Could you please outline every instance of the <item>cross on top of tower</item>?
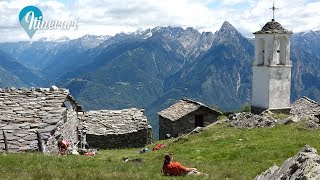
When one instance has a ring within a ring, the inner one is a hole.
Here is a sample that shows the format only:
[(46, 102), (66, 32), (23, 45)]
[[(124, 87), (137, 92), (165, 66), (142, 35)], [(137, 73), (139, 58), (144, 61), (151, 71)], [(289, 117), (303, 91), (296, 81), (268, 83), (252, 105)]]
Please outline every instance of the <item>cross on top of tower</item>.
[(273, 4), (272, 8), (270, 8), (273, 12), (273, 17), (272, 21), (275, 21), (275, 13), (276, 9), (279, 9), (275, 7), (275, 2), (273, 0)]

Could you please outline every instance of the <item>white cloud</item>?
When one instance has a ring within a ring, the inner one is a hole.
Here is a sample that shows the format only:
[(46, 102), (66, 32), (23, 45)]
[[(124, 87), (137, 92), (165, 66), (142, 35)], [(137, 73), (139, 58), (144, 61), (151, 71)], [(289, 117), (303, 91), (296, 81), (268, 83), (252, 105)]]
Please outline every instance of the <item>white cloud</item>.
[[(32, 0), (28, 1), (22, 0), (12, 0), (8, 1), (0, 1), (0, 30), (1, 36), (0, 41), (5, 41), (28, 40), (28, 36), (20, 26), (18, 19), (19, 10), (28, 5), (34, 5), (40, 8), (46, 20), (70, 20), (79, 17), (79, 29), (76, 31), (64, 31), (60, 30), (50, 31), (39, 31), (35, 34), (34, 39), (45, 37), (55, 37), (66, 36), (74, 38), (87, 34), (92, 34), (103, 35), (134, 31), (139, 28), (150, 28), (158, 26), (179, 26), (186, 27), (191, 26), (203, 31), (215, 31), (219, 29), (223, 21), (227, 20), (246, 36), (250, 36), (272, 18), (272, 12), (270, 9), (273, 0), (173, 0), (79, 0), (71, 1), (65, 4), (57, 0)], [(311, 30), (320, 30), (320, 11), (320, 2), (308, 0), (277, 0), (276, 4), (279, 9), (276, 12), (276, 19), (286, 28), (295, 32)], [(210, 4), (215, 4), (211, 8)]]

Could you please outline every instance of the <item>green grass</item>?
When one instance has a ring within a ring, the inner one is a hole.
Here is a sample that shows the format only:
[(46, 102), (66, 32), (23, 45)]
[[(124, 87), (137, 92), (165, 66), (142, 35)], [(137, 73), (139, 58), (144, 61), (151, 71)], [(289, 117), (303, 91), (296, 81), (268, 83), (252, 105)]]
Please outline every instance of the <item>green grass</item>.
[(227, 118), (227, 116), (225, 115), (222, 115), (218, 116), (218, 118), (219, 122), (221, 120), (226, 120)]
[[(172, 153), (175, 161), (179, 161), (186, 166), (198, 168), (201, 171), (209, 174), (208, 179), (251, 179), (274, 164), (280, 165), (288, 158), (294, 156), (305, 144), (309, 144), (319, 150), (320, 146), (319, 135), (320, 137), (320, 130), (309, 130), (305, 128), (300, 124), (293, 123), (288, 125), (278, 125), (273, 128), (261, 128), (247, 130), (228, 127), (226, 124), (220, 124), (212, 127), (200, 134), (194, 134), (165, 148), (158, 151), (153, 151), (142, 154), (138, 154), (138, 149), (131, 149), (109, 150), (101, 151), (96, 157), (74, 156), (46, 156), (39, 154), (0, 154), (0, 169), (1, 179), (93, 179), (173, 179), (169, 177), (163, 177), (160, 172), (162, 165), (163, 155), (166, 153)], [(141, 164), (124, 163), (120, 160), (124, 157), (135, 158), (143, 158), (145, 163)], [(187, 179), (194, 179), (194, 177), (183, 177)], [(149, 145), (150, 149), (155, 145)]]
[(277, 114), (272, 114), (271, 116), (276, 119), (279, 120), (284, 120), (290, 116), (291, 115), (279, 113), (275, 113)]

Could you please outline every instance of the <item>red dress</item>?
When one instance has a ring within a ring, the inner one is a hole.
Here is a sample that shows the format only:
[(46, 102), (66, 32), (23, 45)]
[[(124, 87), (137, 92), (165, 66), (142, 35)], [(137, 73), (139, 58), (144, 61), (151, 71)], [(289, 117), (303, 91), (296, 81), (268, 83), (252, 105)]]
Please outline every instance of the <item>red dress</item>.
[(177, 162), (171, 162), (168, 164), (163, 166), (162, 171), (164, 175), (169, 176), (178, 176), (185, 175), (187, 174), (186, 167), (185, 167), (179, 163)]

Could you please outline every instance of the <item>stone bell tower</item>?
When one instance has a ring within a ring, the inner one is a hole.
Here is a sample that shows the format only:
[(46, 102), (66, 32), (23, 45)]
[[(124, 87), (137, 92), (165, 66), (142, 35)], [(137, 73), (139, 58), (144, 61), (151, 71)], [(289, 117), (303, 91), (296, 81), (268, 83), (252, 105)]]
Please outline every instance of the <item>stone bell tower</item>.
[(283, 28), (281, 24), (274, 19), (274, 10), (277, 9), (273, 6), (272, 8), (273, 12), (273, 19), (264, 26), (261, 30), (254, 33), (255, 37), (255, 58), (253, 64), (252, 101), (252, 106), (251, 108), (253, 113), (259, 113), (267, 109), (284, 113), (289, 113), (291, 104), (290, 101), (291, 73), (290, 48), (290, 38), (291, 32)]

